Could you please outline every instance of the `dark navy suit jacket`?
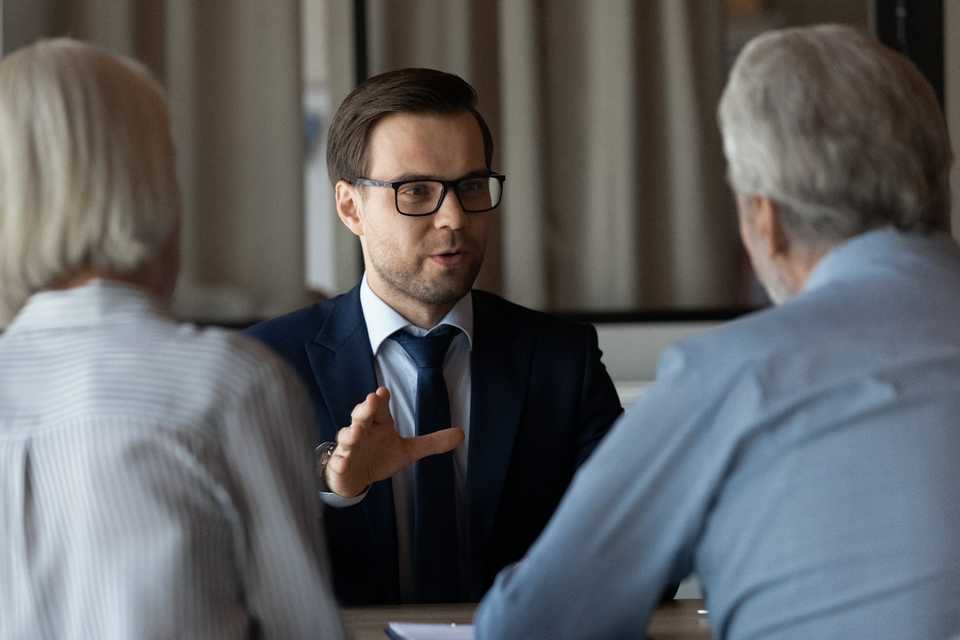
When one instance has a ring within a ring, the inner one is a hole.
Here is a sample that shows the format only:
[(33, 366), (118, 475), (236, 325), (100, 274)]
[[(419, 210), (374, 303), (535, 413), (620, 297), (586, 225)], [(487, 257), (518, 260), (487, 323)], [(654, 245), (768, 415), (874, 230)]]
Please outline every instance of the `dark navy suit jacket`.
[[(473, 595), (479, 600), (501, 568), (520, 559), (548, 522), (575, 473), (622, 411), (615, 388), (601, 361), (595, 329), (520, 307), (486, 292), (474, 291), (474, 338), (471, 356), (472, 389), (467, 481)], [(316, 417), (317, 441), (334, 441), (338, 430), (350, 424), (350, 411), (377, 387), (373, 358), (357, 287), (344, 295), (254, 326), (246, 332), (270, 346), (296, 369), (311, 393)], [(395, 514), (390, 479), (373, 484), (363, 502), (351, 507), (325, 510), (325, 525), (333, 569), (335, 592), (343, 605), (396, 603), (400, 601)]]

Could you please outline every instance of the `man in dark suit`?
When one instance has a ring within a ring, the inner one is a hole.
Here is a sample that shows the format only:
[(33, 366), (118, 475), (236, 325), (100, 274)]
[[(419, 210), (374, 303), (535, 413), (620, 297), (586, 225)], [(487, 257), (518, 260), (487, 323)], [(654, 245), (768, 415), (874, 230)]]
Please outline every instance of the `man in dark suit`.
[(482, 263), (492, 215), (499, 204), (505, 178), (490, 170), (493, 147), (490, 131), (476, 108), (476, 92), (458, 76), (427, 69), (407, 69), (374, 76), (351, 93), (337, 110), (328, 135), (328, 165), (340, 220), (360, 239), (367, 272), (359, 285), (346, 294), (253, 327), (248, 332), (276, 350), (297, 369), (311, 391), (320, 439), (326, 520), (337, 593), (343, 604), (478, 600), (502, 567), (521, 558), (549, 520), (573, 476), (623, 409), (601, 360), (595, 330), (520, 307), (491, 294), (471, 290)]

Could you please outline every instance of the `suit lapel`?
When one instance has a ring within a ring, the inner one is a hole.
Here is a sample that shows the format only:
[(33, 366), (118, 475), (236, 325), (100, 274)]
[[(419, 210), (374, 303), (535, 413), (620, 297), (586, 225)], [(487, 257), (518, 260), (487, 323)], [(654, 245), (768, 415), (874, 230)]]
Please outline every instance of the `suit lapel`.
[(471, 382), (472, 386), (467, 491), (470, 500), (471, 546), (473, 550), (474, 566), (491, 532), (510, 461), (516, 433), (524, 408), (534, 342), (525, 327), (509, 326), (502, 313), (493, 308), (494, 301), (482, 295), (474, 295), (474, 342), (471, 357)]
[(332, 438), (338, 429), (350, 425), (350, 411), (370, 393), (376, 389), (377, 384), (368, 335), (359, 300), (359, 287), (337, 299), (334, 309), (311, 343), (306, 344), (307, 353), (316, 382), (328, 409), (333, 432), (323, 436)]
[[(373, 356), (360, 302), (358, 287), (338, 298), (334, 309), (312, 343), (306, 345), (307, 354), (320, 392), (328, 409), (332, 432), (324, 436), (333, 439), (340, 428), (348, 426), (352, 409), (377, 387)], [(392, 486), (389, 479), (374, 484), (360, 505), (365, 512), (372, 538), (369, 542), (377, 555), (371, 563), (382, 574), (398, 576), (396, 525)], [(392, 583), (391, 588), (396, 592), (399, 586)], [(389, 573), (384, 569), (394, 569)]]

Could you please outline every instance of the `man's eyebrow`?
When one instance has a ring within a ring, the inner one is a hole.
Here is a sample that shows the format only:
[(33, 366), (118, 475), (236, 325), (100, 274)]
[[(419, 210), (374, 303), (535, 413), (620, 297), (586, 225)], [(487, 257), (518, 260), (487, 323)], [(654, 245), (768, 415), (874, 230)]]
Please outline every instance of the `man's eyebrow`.
[(476, 177), (488, 177), (493, 173), (490, 169), (484, 168), (485, 169), (480, 169), (469, 172), (461, 177), (460, 179)]
[[(401, 182), (423, 180), (448, 181), (446, 178), (434, 175), (407, 173), (386, 181), (388, 182)], [(468, 178), (479, 177), (486, 177), (493, 173), (489, 170), (484, 168), (475, 170), (454, 178), (449, 179), (455, 181)]]

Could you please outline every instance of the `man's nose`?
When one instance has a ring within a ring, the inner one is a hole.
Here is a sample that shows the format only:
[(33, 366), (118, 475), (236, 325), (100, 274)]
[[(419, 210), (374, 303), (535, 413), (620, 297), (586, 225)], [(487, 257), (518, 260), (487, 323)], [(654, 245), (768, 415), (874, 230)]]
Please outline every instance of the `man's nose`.
[(463, 210), (458, 197), (453, 188), (450, 188), (445, 195), (440, 208), (434, 215), (434, 226), (437, 228), (448, 228), (456, 230), (464, 227), (468, 224), (467, 215)]

